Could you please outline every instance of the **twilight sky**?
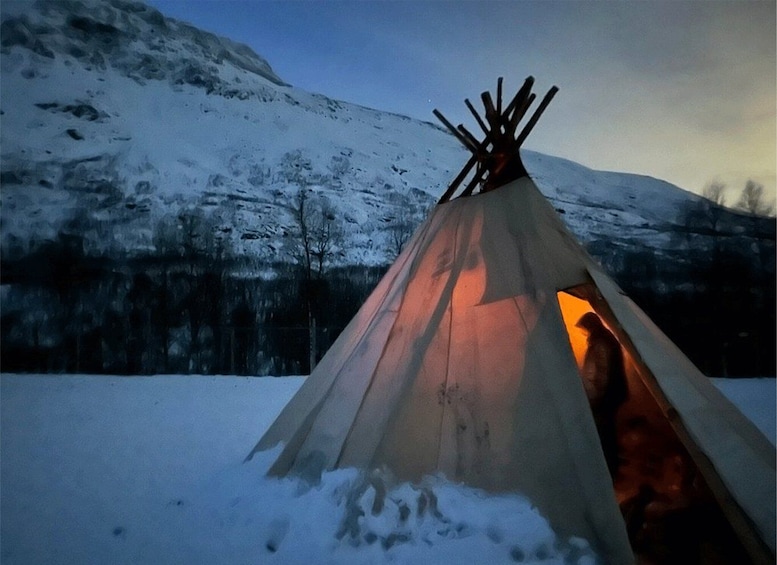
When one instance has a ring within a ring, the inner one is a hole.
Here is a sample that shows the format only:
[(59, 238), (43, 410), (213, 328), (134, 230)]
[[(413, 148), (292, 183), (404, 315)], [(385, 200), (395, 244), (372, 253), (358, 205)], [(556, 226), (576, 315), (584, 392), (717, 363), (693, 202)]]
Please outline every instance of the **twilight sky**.
[(764, 184), (771, 199), (775, 195), (777, 69), (774, 1), (627, 1), (623, 2), (517, 1), (281, 0), (148, 0), (164, 14), (246, 44), (264, 57), (283, 80), (303, 89), (335, 98), (432, 121), (432, 108), (439, 108), (451, 121), (477, 128), (462, 101), (468, 97), (479, 107), (479, 92), (495, 89), (497, 76), (504, 76), (507, 95), (512, 95), (527, 75), (534, 75), (539, 99), (554, 83), (561, 89), (526, 143), (527, 148), (570, 159), (596, 169), (633, 172), (661, 178), (698, 193), (713, 178), (731, 185), (728, 201), (733, 204), (747, 178)]

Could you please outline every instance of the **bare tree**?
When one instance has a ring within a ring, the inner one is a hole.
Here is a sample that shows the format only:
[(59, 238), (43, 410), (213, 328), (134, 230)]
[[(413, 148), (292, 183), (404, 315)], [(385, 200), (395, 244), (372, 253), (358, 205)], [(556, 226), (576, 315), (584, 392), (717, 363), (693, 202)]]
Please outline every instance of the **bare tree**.
[(301, 188), (295, 196), (292, 207), (295, 222), (296, 234), (296, 239), (292, 254), (303, 269), (307, 280), (319, 279), (323, 278), (333, 256), (342, 243), (343, 235), (342, 229), (337, 221), (334, 209), (325, 198), (312, 196), (309, 190)]
[(413, 234), (414, 226), (411, 216), (404, 206), (400, 206), (398, 215), (389, 225), (389, 251), (396, 257), (400, 254)]
[(702, 194), (706, 199), (719, 206), (724, 206), (726, 201), (726, 196), (727, 186), (723, 183), (719, 181), (714, 181), (707, 184), (704, 188)]
[(315, 313), (318, 308), (320, 291), (325, 281), (325, 272), (343, 239), (343, 233), (337, 221), (334, 209), (325, 198), (313, 196), (307, 188), (301, 188), (295, 196), (292, 206), (297, 238), (292, 253), (304, 272), (303, 288), (308, 312), (310, 347), (310, 371), (315, 367), (317, 350), (316, 343), (316, 320)]
[(737, 202), (736, 207), (744, 211), (754, 215), (767, 216), (773, 214), (774, 210), (774, 202), (766, 202), (763, 192), (763, 185), (748, 179)]

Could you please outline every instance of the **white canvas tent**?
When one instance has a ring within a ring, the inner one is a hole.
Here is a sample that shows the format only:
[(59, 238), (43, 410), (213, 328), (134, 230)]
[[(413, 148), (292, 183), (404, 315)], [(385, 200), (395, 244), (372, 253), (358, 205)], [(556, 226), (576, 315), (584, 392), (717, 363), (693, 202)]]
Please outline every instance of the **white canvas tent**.
[[(282, 442), (284, 446), (270, 473), (281, 475), (347, 467), (381, 470), (400, 480), (416, 480), (433, 473), (493, 492), (519, 492), (529, 497), (560, 535), (586, 537), (608, 564), (636, 562), (619, 505), (635, 498), (646, 483), (670, 506), (689, 497), (690, 483), (712, 501), (754, 562), (773, 562), (775, 546), (775, 451), (769, 442), (727, 401), (584, 251), (523, 169), (517, 149), (555, 91), (551, 91), (525, 129), (515, 137), (516, 126), (533, 99), (530, 79), (503, 112), (500, 79), (496, 106), (484, 92), (486, 140), (478, 144), (462, 126), (457, 130), (474, 156), (342, 334), (254, 449), (263, 450)], [(619, 426), (627, 428), (622, 443), (632, 442), (633, 461), (615, 481), (610, 477), (578, 369), (581, 338), (573, 324), (582, 312), (594, 310), (617, 337), (626, 355), (629, 395)], [(478, 168), (460, 198), (450, 198), (473, 166)]]

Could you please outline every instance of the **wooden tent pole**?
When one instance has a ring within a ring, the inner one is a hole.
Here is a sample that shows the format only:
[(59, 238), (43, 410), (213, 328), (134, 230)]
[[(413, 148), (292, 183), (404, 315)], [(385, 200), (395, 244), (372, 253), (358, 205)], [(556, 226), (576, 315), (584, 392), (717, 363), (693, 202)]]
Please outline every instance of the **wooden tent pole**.
[(519, 102), (527, 98), (532, 87), (534, 82), (534, 78), (530, 75), (519, 90), (505, 109), (504, 113), (508, 116)]
[[(459, 196), (467, 196), (472, 194), (478, 184), (482, 183), (482, 190), (489, 190), (496, 187), (490, 185), (491, 179), (494, 183), (511, 179), (502, 178), (502, 173), (515, 178), (527, 174), (520, 160), (519, 149), (558, 90), (555, 86), (550, 89), (529, 121), (516, 138), (515, 133), (519, 124), (536, 98), (531, 89), (534, 83), (534, 78), (529, 76), (507, 106), (504, 106), (503, 89), (503, 76), (497, 79), (496, 106), (489, 90), (480, 94), (485, 109), (484, 118), (477, 112), (469, 99), (465, 99), (465, 104), (470, 111), (485, 134), (485, 140), (479, 141), (462, 123), (456, 127), (438, 110), (434, 108), (433, 113), (464, 147), (471, 152), (472, 156), (453, 181), (437, 203), (442, 203), (451, 199), (476, 163), (479, 167)], [(510, 173), (505, 173), (507, 165), (512, 163)]]
[(485, 114), (486, 120), (491, 127), (491, 131), (493, 132), (497, 131), (498, 122), (497, 120), (496, 111), (491, 97), (490, 92), (486, 91), (481, 94), (481, 98), (484, 104), (485, 110)]
[(482, 181), (484, 176), (487, 171), (486, 167), (480, 166), (473, 177), (465, 188), (460, 195), (465, 197), (471, 195), (477, 185)]
[(502, 114), (502, 91), (503, 77), (498, 77), (497, 84), (497, 95), (496, 114), (501, 117)]
[(456, 177), (450, 184), (448, 188), (441, 198), (439, 199), (438, 204), (447, 202), (455, 192), (458, 187), (477, 162), (477, 158), (473, 155), (464, 166)]
[(475, 118), (477, 122), (485, 134), (488, 136), (490, 135), (490, 132), (486, 125), (472, 104), (469, 99), (465, 99), (465, 104), (471, 112)]
[(459, 124), (457, 128), (459, 132), (463, 135), (469, 140), (471, 144), (477, 148), (476, 153), (479, 157), (482, 151), (487, 145), (488, 140), (481, 142), (474, 137), (462, 124)]
[(436, 109), (434, 109), (433, 113), (449, 130), (465, 147), (467, 149), (474, 154), (477, 154), (478, 150), (479, 150), (477, 146), (472, 144), (469, 140), (465, 137)]
[(518, 125), (525, 115), (529, 108), (530, 108), (536, 97), (535, 93), (531, 93), (527, 98), (523, 100), (516, 106), (507, 126), (506, 131), (506, 135), (514, 136)]
[(558, 91), (558, 87), (553, 86), (546, 94), (536, 111), (519, 135), (516, 139), (516, 142), (519, 148), (530, 133), (544, 111), (552, 99)]

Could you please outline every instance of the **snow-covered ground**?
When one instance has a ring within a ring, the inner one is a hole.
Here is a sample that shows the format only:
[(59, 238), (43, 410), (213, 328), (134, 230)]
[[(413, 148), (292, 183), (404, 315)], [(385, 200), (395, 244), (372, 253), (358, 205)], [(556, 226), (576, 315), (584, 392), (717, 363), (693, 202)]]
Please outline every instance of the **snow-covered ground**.
[[(280, 563), (594, 563), (584, 541), (558, 539), (527, 501), (517, 496), (491, 496), (435, 478), (420, 486), (403, 485), (388, 492), (382, 510), (372, 513), (376, 490), (367, 484), (359, 491), (359, 477), (352, 469), (328, 473), (319, 486), (307, 487), (297, 481), (264, 478), (272, 452), (243, 464), (244, 457), (302, 382), (300, 377), (272, 378), (181, 376), (129, 377), (25, 375), (6, 375), (0, 377), (2, 462), (0, 524), (1, 560), (3, 564), (176, 563), (201, 564)], [(775, 442), (775, 379), (752, 379), (715, 382)]]

